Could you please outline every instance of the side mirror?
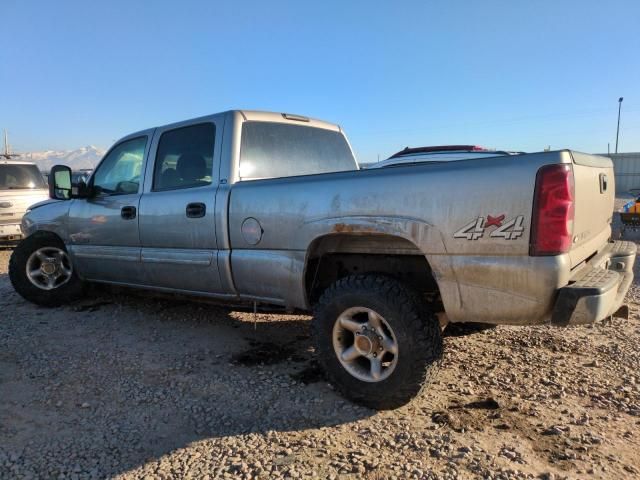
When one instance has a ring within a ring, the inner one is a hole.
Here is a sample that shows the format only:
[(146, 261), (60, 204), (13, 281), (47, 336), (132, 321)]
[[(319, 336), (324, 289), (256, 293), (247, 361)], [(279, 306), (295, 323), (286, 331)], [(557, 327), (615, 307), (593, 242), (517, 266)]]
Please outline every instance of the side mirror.
[(51, 170), (49, 177), (49, 195), (50, 199), (67, 200), (72, 197), (72, 173), (69, 167), (61, 165), (55, 165)]
[(51, 199), (66, 200), (76, 198), (87, 198), (91, 196), (92, 188), (85, 183), (84, 179), (74, 184), (71, 168), (61, 165), (57, 165), (52, 168), (48, 177), (49, 183), (49, 195)]

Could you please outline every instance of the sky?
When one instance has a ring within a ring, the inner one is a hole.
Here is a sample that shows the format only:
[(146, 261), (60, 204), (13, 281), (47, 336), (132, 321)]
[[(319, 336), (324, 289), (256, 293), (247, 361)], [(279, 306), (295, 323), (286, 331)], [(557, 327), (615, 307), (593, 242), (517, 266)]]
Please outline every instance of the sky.
[(8, 129), (14, 150), (74, 149), (88, 144), (106, 148), (120, 137), (137, 130), (235, 108), (297, 113), (341, 124), (361, 163), (385, 158), (405, 146), (476, 144), (501, 149), (532, 151), (567, 148), (596, 153), (614, 149), (619, 97), (623, 96), (619, 151), (640, 151), (640, 2), (636, 0), (372, 1), (226, 1), (191, 0), (151, 1), (0, 0), (0, 129)]

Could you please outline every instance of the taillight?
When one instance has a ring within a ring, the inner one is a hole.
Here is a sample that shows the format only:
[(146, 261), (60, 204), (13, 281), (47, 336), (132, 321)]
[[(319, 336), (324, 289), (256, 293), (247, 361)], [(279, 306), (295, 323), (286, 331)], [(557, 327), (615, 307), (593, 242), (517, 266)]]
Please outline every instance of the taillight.
[(571, 247), (574, 215), (574, 179), (571, 165), (562, 164), (544, 166), (538, 170), (536, 178), (535, 192), (533, 204), (532, 227), (530, 246), (530, 256), (545, 256), (556, 255), (568, 252)]

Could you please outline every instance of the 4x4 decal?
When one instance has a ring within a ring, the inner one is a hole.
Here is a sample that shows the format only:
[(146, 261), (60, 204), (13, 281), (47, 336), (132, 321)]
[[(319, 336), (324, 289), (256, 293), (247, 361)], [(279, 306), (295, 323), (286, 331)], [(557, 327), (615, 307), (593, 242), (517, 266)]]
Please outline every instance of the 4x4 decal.
[(496, 216), (488, 215), (485, 217), (480, 216), (470, 222), (454, 233), (454, 238), (463, 238), (469, 240), (476, 240), (484, 236), (485, 230), (490, 227), (497, 227), (489, 233), (489, 237), (496, 238), (503, 238), (506, 240), (513, 240), (518, 238), (524, 234), (524, 215), (519, 215), (512, 219), (505, 221), (506, 215), (502, 214)]

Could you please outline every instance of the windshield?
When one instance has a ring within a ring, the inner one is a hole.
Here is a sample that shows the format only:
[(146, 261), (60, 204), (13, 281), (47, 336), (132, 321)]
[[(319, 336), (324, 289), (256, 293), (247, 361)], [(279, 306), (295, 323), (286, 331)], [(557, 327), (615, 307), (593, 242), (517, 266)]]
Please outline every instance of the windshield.
[(0, 164), (0, 190), (27, 189), (46, 189), (43, 176), (35, 165), (23, 164)]

